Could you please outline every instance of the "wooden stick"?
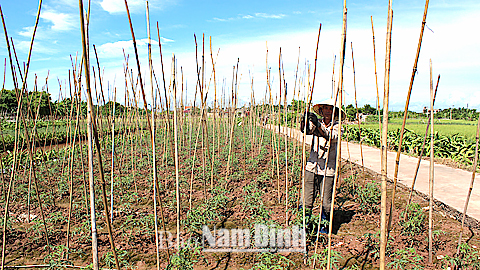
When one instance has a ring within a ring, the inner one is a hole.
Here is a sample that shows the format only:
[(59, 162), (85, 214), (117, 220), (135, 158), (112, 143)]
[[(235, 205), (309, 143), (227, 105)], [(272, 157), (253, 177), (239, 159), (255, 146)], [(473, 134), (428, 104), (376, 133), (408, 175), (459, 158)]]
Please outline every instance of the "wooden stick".
[(386, 43), (384, 89), (383, 109), (382, 144), (381, 175), (382, 173), (381, 182), (381, 221), (380, 228), (381, 226), (380, 239), (380, 270), (385, 270), (385, 257), (387, 241), (387, 228), (386, 224), (387, 200), (387, 150), (388, 116), (389, 91), (390, 81), (390, 68), (391, 46), (392, 23), (393, 19), (392, 0), (389, 0)]
[(376, 91), (377, 99), (376, 101), (377, 105), (377, 109), (378, 121), (379, 127), (380, 139), (381, 141), (382, 135), (380, 131), (382, 130), (381, 126), (380, 113), (380, 103), (379, 98), (378, 83), (377, 70), (376, 59), (376, 55), (375, 38), (373, 21), (373, 17), (371, 16), (372, 33), (373, 39), (373, 53), (374, 59), (375, 75)]
[(101, 155), (101, 150), (98, 133), (96, 125), (96, 120), (95, 113), (93, 109), (93, 105), (90, 86), (90, 79), (87, 42), (85, 29), (83, 9), (83, 4), (82, 0), (79, 0), (81, 30), (83, 50), (84, 64), (87, 94), (87, 102), (89, 109), (89, 115), (87, 125), (89, 141), (89, 175), (90, 185), (91, 207), (92, 237), (92, 250), (94, 257), (94, 261), (93, 263), (94, 269), (98, 269), (98, 253), (96, 239), (95, 211), (94, 190), (93, 159), (93, 140), (94, 138), (97, 151), (98, 167), (100, 173), (103, 203), (106, 223), (108, 231), (111, 249), (114, 256), (117, 269), (120, 270), (120, 266), (118, 260), (114, 243), (112, 230), (109, 217), (109, 211), (106, 196), (104, 173)]
[[(337, 182), (340, 178), (341, 172), (340, 173), (341, 167), (341, 153), (342, 115), (341, 111), (342, 109), (343, 78), (343, 71), (345, 55), (346, 44), (347, 22), (347, 11), (346, 0), (344, 0), (343, 15), (343, 26), (341, 47), (339, 80), (337, 88), (339, 92), (339, 98), (340, 102), (339, 111), (338, 132), (337, 145), (336, 166), (334, 179), (332, 191), (332, 199), (330, 209), (328, 240), (328, 243), (327, 270), (331, 270), (331, 239), (332, 231), (334, 206)], [(325, 173), (327, 169), (327, 164), (325, 164)], [(335, 106), (333, 111), (336, 111)], [(334, 118), (331, 120), (334, 121)], [(325, 176), (324, 181), (325, 183)]]
[[(235, 123), (236, 115), (235, 111), (237, 104), (237, 78), (239, 77), (234, 76), (233, 80), (235, 81), (235, 86), (232, 90), (232, 117), (230, 129), (229, 148), (229, 152), (227, 160), (226, 170), (225, 181), (224, 186), (225, 184), (225, 188), (229, 182), (228, 178), (230, 171), (230, 164), (231, 160), (232, 146), (234, 138), (233, 138)], [(238, 76), (238, 71), (239, 57), (237, 60), (237, 64), (236, 68), (237, 74)], [(235, 67), (234, 65), (233, 71), (235, 72)]]
[(177, 116), (177, 109), (176, 100), (177, 92), (175, 79), (175, 55), (173, 55), (172, 63), (174, 72), (173, 73), (173, 86), (174, 94), (173, 98), (174, 110), (174, 131), (175, 153), (175, 165), (176, 187), (176, 195), (177, 217), (177, 226), (176, 230), (177, 236), (177, 249), (180, 253), (180, 198), (179, 175), (179, 169), (178, 146), (178, 139)]
[(433, 89), (432, 64), (431, 58), (430, 60), (430, 105), (431, 109), (430, 112), (431, 129), (430, 138), (430, 162), (429, 185), (429, 237), (428, 235), (429, 243), (428, 242), (429, 249), (429, 262), (431, 265), (433, 258), (433, 207), (434, 175), (434, 113), (433, 96), (434, 98)]
[(357, 98), (356, 83), (355, 72), (354, 57), (353, 46), (353, 42), (351, 42), (352, 60), (353, 77), (354, 81), (354, 87), (355, 105), (356, 109), (358, 126), (359, 130), (359, 141), (361, 157), (362, 165), (363, 181), (363, 185), (365, 185), (365, 171), (364, 162), (362, 145), (361, 126), (359, 114), (358, 109)]
[[(394, 176), (394, 180), (391, 200), (387, 230), (387, 236), (389, 233), (391, 228), (391, 224), (393, 216), (393, 210), (395, 199), (396, 188), (398, 177), (398, 173), (400, 161), (403, 139), (405, 128), (406, 121), (408, 114), (408, 110), (410, 99), (412, 89), (414, 80), (417, 70), (417, 65), (421, 47), (426, 20), (427, 12), (428, 8), (429, 0), (426, 0), (425, 5), (422, 24), (419, 40), (418, 42), (416, 55), (411, 77), (409, 88), (405, 105), (403, 120), (402, 125), (400, 132), (399, 142), (397, 152), (395, 165)], [(432, 100), (433, 98), (433, 81), (432, 83)]]
[[(151, 134), (152, 154), (152, 170), (153, 168), (152, 176), (153, 184), (152, 182), (153, 190), (154, 216), (155, 241), (156, 249), (156, 256), (157, 270), (160, 270), (159, 240), (158, 235), (158, 229), (157, 206), (157, 200), (156, 202), (157, 192), (158, 192), (156, 188), (157, 184), (156, 165), (156, 157), (155, 134), (155, 115), (156, 101), (154, 88), (153, 83), (153, 68), (151, 46), (150, 24), (149, 15), (149, 5), (147, 0), (146, 3), (146, 16), (147, 24), (148, 46), (148, 52), (149, 70), (151, 89), (151, 96), (152, 100), (151, 111), (152, 130)], [(112, 176), (113, 174), (113, 166), (112, 168)], [(112, 188), (113, 186), (113, 180), (112, 182)], [(148, 119), (148, 114), (146, 116)]]
[[(80, 105), (78, 101), (77, 100), (77, 95), (75, 92), (75, 100), (77, 112), (76, 119), (75, 130), (73, 136), (71, 151), (70, 178), (70, 189), (69, 208), (67, 228), (66, 245), (67, 251), (64, 257), (68, 260), (69, 251), (70, 243), (70, 230), (71, 220), (73, 209), (73, 178), (74, 162), (75, 146), (76, 136), (78, 131), (79, 123), (80, 109)], [(80, 146), (80, 154), (82, 157), (83, 153), (81, 151), (82, 148)], [(87, 203), (86, 211), (88, 211), (88, 205)], [(87, 197), (85, 194), (85, 199), (87, 199)], [(82, 167), (83, 165), (83, 160), (82, 162)]]
[[(411, 202), (412, 197), (419, 169), (422, 157), (423, 157), (424, 150), (429, 128), (431, 123), (431, 119), (429, 118), (427, 124), (423, 142), (421, 147), (421, 151), (418, 157), (418, 160), (413, 180), (412, 185), (410, 189), (409, 195), (406, 206), (405, 207), (405, 212), (406, 214), (408, 211), (408, 206)], [(436, 86), (434, 94), (434, 103), (435, 105), (435, 100), (438, 87), (440, 78), (440, 75), (438, 75)], [(405, 220), (408, 216), (405, 214), (404, 216)]]
[(466, 199), (463, 213), (462, 218), (462, 225), (461, 227), (456, 254), (457, 258), (459, 256), (461, 241), (462, 243), (462, 236), (467, 210), (470, 198), (473, 188), (477, 168), (478, 160), (479, 137), (480, 133), (480, 114), (479, 117), (477, 124), (476, 139), (475, 150), (472, 175), (470, 186), (467, 195)]

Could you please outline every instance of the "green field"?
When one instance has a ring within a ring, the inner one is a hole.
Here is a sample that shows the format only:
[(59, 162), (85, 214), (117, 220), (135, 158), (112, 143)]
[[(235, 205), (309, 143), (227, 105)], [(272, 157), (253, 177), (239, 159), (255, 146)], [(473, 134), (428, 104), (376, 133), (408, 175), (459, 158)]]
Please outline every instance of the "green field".
[[(434, 130), (441, 135), (450, 136), (456, 134), (458, 134), (470, 140), (475, 139), (477, 121), (460, 120), (440, 119), (435, 119), (434, 124)], [(425, 118), (421, 119), (407, 119), (406, 128), (418, 134), (424, 134), (427, 124), (428, 120)], [(401, 128), (402, 123), (403, 119), (390, 119), (388, 128), (390, 132)], [(364, 128), (370, 128), (378, 130), (378, 122), (364, 122), (360, 125)]]

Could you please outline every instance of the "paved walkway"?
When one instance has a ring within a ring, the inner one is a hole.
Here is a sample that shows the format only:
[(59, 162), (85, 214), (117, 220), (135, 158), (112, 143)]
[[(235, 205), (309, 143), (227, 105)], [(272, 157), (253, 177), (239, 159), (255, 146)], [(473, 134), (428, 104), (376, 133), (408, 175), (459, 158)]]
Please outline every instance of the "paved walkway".
[[(440, 164), (435, 164), (434, 169), (434, 198), (455, 209), (462, 213), (464, 208), (466, 198), (471, 181), (472, 173), (461, 169), (456, 169)], [(408, 187), (411, 187), (415, 171), (418, 161), (418, 157), (412, 157), (402, 154), (400, 158), (400, 163), (398, 175), (398, 182)], [(381, 174), (381, 153), (380, 149), (362, 145), (365, 167)], [(480, 183), (480, 176), (477, 172), (475, 182), (466, 214), (480, 222)], [(415, 186), (415, 190), (421, 193), (428, 195), (429, 191), (429, 160), (422, 160), (419, 170)], [(342, 142), (342, 158), (347, 160), (350, 156), (351, 161), (361, 165), (360, 145), (355, 143)], [(393, 180), (395, 164), (396, 152), (389, 152), (387, 158), (387, 176)], [(299, 130), (281, 127), (281, 132), (286, 134), (302, 142), (303, 135)], [(312, 136), (307, 136), (306, 143), (311, 145)], [(266, 128), (273, 128), (269, 124)]]

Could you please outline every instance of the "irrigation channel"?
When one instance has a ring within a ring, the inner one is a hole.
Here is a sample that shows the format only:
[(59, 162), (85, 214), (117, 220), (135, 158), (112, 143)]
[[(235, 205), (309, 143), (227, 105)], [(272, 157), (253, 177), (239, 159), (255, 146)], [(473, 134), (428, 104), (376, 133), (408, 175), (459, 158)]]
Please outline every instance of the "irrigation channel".
[[(383, 104), (382, 140), (382, 154), (361, 152), (361, 167), (347, 160), (346, 156), (354, 154), (358, 145), (339, 144), (333, 188), (333, 201), (328, 222), (321, 222), (320, 197), (311, 216), (306, 215), (300, 195), (304, 186), (304, 169), (309, 150), (305, 140), (293, 139), (264, 128), (264, 124), (299, 127), (301, 116), (311, 111), (317, 66), (321, 24), (319, 28), (314, 63), (303, 68), (297, 64), (292, 100), (287, 100), (287, 85), (280, 48), (278, 56), (278, 89), (273, 84), (268, 47), (266, 51), (266, 86), (261, 98), (255, 97), (253, 78), (249, 81), (252, 96), (248, 105), (240, 106), (238, 96), (240, 85), (239, 58), (232, 67), (231, 86), (227, 86), (226, 79), (217, 78), (212, 44), (205, 55), (205, 35), (198, 44), (195, 34), (196, 63), (195, 94), (193, 100), (185, 100), (183, 69), (177, 66), (176, 55), (171, 56), (170, 78), (164, 68), (159, 24), (157, 30), (161, 71), (153, 69), (148, 1), (146, 7), (148, 46), (148, 61), (139, 58), (134, 30), (126, 0), (124, 2), (132, 36), (134, 56), (125, 55), (123, 78), (125, 90), (123, 101), (127, 110), (117, 117), (113, 106), (111, 115), (99, 113), (99, 105), (116, 104), (118, 90), (112, 89), (113, 95), (103, 95), (107, 84), (99, 73), (102, 69), (95, 47), (91, 50), (88, 39), (89, 13), (80, 0), (79, 7), (82, 53), (72, 60), (72, 69), (68, 73), (68, 85), (62, 89), (72, 99), (65, 136), (65, 147), (55, 150), (36, 147), (39, 139), (36, 127), (39, 113), (28, 97), (29, 89), (38, 89), (37, 81), (27, 87), (28, 69), (42, 4), (40, 0), (29, 53), (24, 70), (18, 66), (13, 42), (9, 39), (3, 13), (0, 6), (17, 104), (13, 148), (0, 159), (2, 188), (2, 254), (1, 269), (34, 268), (61, 269), (328, 269), (480, 269), (478, 226), (466, 217), (469, 198), (473, 196), (468, 214), (478, 217), (478, 191), (473, 189), (478, 155), (478, 129), (472, 177), (466, 198), (447, 201), (445, 194), (456, 188), (451, 181), (456, 181), (460, 194), (469, 183), (457, 171), (434, 188), (434, 170), (442, 179), (442, 168), (433, 165), (434, 150), (430, 152), (428, 196), (415, 193), (410, 197), (404, 169), (399, 164), (408, 158), (400, 154), (412, 86), (416, 72), (428, 7), (427, 0), (405, 108), (395, 165), (386, 162), (393, 160), (387, 152), (388, 111), (391, 40), (393, 13), (391, 0), (388, 7)], [(332, 80), (332, 95), (341, 108), (345, 92), (343, 83), (347, 28), (347, 6), (344, 0), (340, 63), (331, 78), (338, 76), (337, 86)], [(266, 242), (230, 241), (229, 232), (256, 233), (259, 225), (268, 229)], [(460, 222), (434, 209), (434, 190), (438, 199), (458, 209), (465, 205)], [(430, 110), (434, 111), (434, 80), (430, 64)], [(417, 188), (424, 191), (427, 178), (422, 165)], [(434, 123), (431, 115), (430, 148), (434, 149)], [(211, 239), (204, 240), (210, 230), (222, 232)], [(141, 61), (148, 64), (148, 72), (142, 74)], [(86, 113), (81, 112), (82, 98), (86, 97)], [(364, 169), (373, 166), (377, 172), (380, 163), (380, 174)], [(322, 226), (328, 227), (328, 234), (319, 233)], [(389, 176), (393, 167), (393, 182), (387, 182)], [(380, 97), (377, 93), (377, 108), (380, 113)], [(339, 131), (343, 124), (340, 113)], [(190, 103), (192, 111), (185, 110)]]

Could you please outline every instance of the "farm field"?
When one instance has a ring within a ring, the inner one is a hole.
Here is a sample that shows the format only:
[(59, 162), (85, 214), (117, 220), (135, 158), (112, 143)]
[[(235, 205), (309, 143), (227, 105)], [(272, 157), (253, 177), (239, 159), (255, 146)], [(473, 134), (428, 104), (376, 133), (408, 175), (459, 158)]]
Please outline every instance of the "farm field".
[[(434, 155), (437, 161), (459, 168), (473, 170), (472, 166), (475, 155), (475, 143), (476, 125), (472, 121), (458, 120), (440, 120), (439, 125), (435, 122), (434, 126), (435, 130), (434, 141)], [(405, 128), (404, 139), (402, 146), (402, 152), (410, 155), (417, 156), (421, 153), (427, 124), (421, 123), (424, 120), (408, 120)], [(378, 123), (361, 124), (362, 134), (362, 143), (380, 148), (381, 146), (380, 132), (378, 128)], [(402, 119), (392, 119), (388, 127), (387, 145), (390, 150), (396, 151), (398, 148)], [(347, 131), (344, 135), (346, 140), (360, 142), (360, 134), (358, 129), (358, 125), (351, 124), (347, 126)], [(429, 156), (430, 150), (430, 144), (426, 142), (423, 157)], [(474, 133), (473, 138), (467, 137)], [(430, 132), (429, 130), (427, 138), (429, 140)]]
[[(285, 138), (260, 127), (255, 117), (237, 118), (218, 118), (207, 121), (208, 137), (204, 135), (201, 120), (187, 116), (181, 116), (178, 136), (179, 152), (180, 236), (187, 243), (178, 251), (174, 248), (159, 250), (161, 268), (178, 269), (200, 269), (211, 268), (236, 269), (311, 269), (314, 257), (318, 269), (326, 266), (326, 235), (320, 235), (317, 254), (314, 247), (315, 234), (307, 236), (308, 254), (305, 265), (303, 253), (267, 252), (258, 253), (218, 252), (204, 252), (201, 244), (202, 226), (230, 229), (235, 228), (254, 230), (254, 225), (260, 223), (277, 228), (284, 228), (288, 217), (288, 226), (302, 226), (302, 212), (298, 210), (300, 199), (302, 158), (301, 143), (288, 140), (285, 152)], [(89, 217), (88, 185), (84, 170), (87, 166), (87, 148), (85, 144), (77, 145), (72, 149), (72, 144), (52, 153), (37, 166), (38, 188), (30, 181), (26, 155), (19, 163), (10, 209), (11, 214), (7, 226), (6, 265), (47, 265), (60, 268), (64, 265), (88, 266), (91, 262), (91, 223)], [(113, 201), (111, 221), (115, 245), (121, 269), (151, 269), (155, 267), (155, 218), (152, 179), (152, 156), (148, 146), (149, 134), (138, 125), (115, 137), (115, 166), (112, 171), (110, 158), (112, 138), (105, 136), (101, 142), (107, 191), (108, 205)], [(379, 175), (368, 173), (362, 176), (360, 167), (342, 162), (342, 172), (335, 204), (332, 245), (334, 269), (374, 269), (378, 268), (379, 188)], [(435, 233), (435, 258), (433, 266), (425, 263), (428, 252), (426, 207), (429, 201), (415, 194), (407, 221), (402, 217), (408, 192), (399, 187), (393, 217), (395, 221), (387, 251), (389, 265), (393, 268), (415, 264), (421, 269), (445, 269), (454, 256), (460, 223), (450, 217), (453, 213), (438, 207), (434, 215)], [(171, 146), (174, 131), (167, 128), (166, 122), (159, 119), (156, 137), (158, 174), (157, 227), (161, 231), (175, 235), (177, 215), (175, 184), (175, 161)], [(100, 185), (99, 172), (96, 171), (96, 211), (100, 265), (107, 268), (115, 267), (115, 262), (110, 248)], [(476, 267), (479, 245), (478, 224), (473, 223), (463, 232), (469, 243), (462, 246), (463, 264)], [(41, 218), (37, 190), (41, 201), (46, 223), (46, 229)], [(285, 172), (287, 168), (289, 188), (285, 189)], [(318, 219), (318, 207), (312, 216), (315, 224)], [(45, 228), (48, 232), (49, 246), (46, 246)], [(228, 146), (232, 137), (232, 152)], [(110, 185), (113, 172), (113, 190)]]
[[(435, 132), (437, 132), (441, 135), (450, 136), (457, 134), (460, 135), (469, 140), (474, 140), (475, 138), (477, 121), (441, 119), (435, 119), (434, 124)], [(408, 129), (418, 134), (424, 135), (428, 121), (428, 119), (407, 119), (406, 129)], [(402, 119), (390, 119), (389, 122), (389, 131), (393, 131), (401, 128), (402, 123)], [(362, 123), (362, 127), (374, 129), (378, 130), (378, 122), (366, 122)]]
[[(480, 270), (480, 222), (459, 212), (455, 178), (466, 179), (444, 166), (442, 187), (455, 197), (455, 210), (433, 195), (435, 158), (454, 162), (472, 171), (471, 193), (477, 169), (479, 122), (440, 119), (435, 122), (436, 131), (423, 152), (422, 143), (427, 120), (410, 119), (404, 134), (400, 134), (401, 119), (393, 119), (381, 139), (377, 122), (354, 125), (334, 122), (340, 117), (350, 122), (359, 111), (350, 103), (342, 114), (343, 102), (357, 103), (357, 81), (361, 102), (379, 100), (378, 79), (383, 82), (385, 118), (389, 102), (398, 107), (402, 73), (397, 73), (410, 49), (412, 13), (405, 14), (406, 10), (422, 11), (416, 3), (395, 7), (396, 17), (404, 19), (393, 28), (392, 0), (388, 3), (384, 79), (379, 39), (375, 45), (374, 21), (386, 21), (375, 12), (367, 21), (354, 19), (348, 28), (360, 34), (347, 35), (347, 1), (343, 1), (342, 35), (340, 31), (340, 3), (321, 3), (238, 3), (206, 4), (200, 1), (129, 1), (92, 1), (71, 1), (39, 0), (34, 27), (27, 24), (35, 9), (8, 0), (0, 8), (6, 44), (2, 90), (0, 97), (0, 216), (2, 257), (0, 269), (93, 269), (185, 270), (200, 269), (277, 270), (309, 269), (338, 270), (415, 269)], [(381, 165), (382, 175), (348, 161), (342, 154), (342, 140), (360, 142), (386, 150), (400, 150), (410, 155), (431, 155), (429, 178), (423, 165), (418, 181), (429, 184), (428, 196), (387, 180), (387, 154), (375, 152), (368, 160)], [(453, 86), (466, 92), (449, 101), (467, 103), (467, 108), (436, 110), (439, 116), (453, 115), (458, 119), (474, 119), (477, 104), (467, 99), (478, 95), (464, 78), (450, 76), (456, 74), (474, 78), (469, 72), (455, 68), (469, 66), (433, 52), (435, 68), (451, 63), (446, 85), (450, 90), (442, 92), (438, 98), (443, 100)], [(419, 58), (428, 7), (426, 0), (410, 85), (427, 81), (426, 59)], [(314, 148), (268, 129), (284, 125), (318, 136)], [(425, 37), (427, 49), (435, 52), (444, 25), (431, 22)], [(355, 19), (380, 6), (365, 2), (351, 5)], [(361, 79), (355, 79), (354, 40), (362, 50), (360, 60)], [(400, 26), (404, 44), (394, 45), (395, 55), (392, 59), (392, 31)], [(412, 100), (416, 107), (429, 103), (423, 93)], [(432, 64), (430, 59), (430, 104), (434, 103)], [(151, 34), (150, 12), (161, 20)], [(322, 21), (326, 22), (328, 44), (321, 41)], [(211, 34), (217, 34), (222, 50), (213, 46)], [(331, 215), (325, 215), (330, 196), (332, 190)], [(378, 109), (366, 104), (364, 113)], [(313, 208), (305, 201), (314, 196)], [(434, 10), (445, 9), (445, 5), (434, 5)], [(472, 199), (470, 207), (477, 207), (478, 201)], [(321, 175), (321, 166), (331, 174)], [(457, 40), (458, 36), (450, 34), (448, 39)], [(426, 116), (412, 111), (411, 116)], [(409, 90), (405, 111), (411, 98)], [(466, 195), (465, 213), (470, 196)], [(391, 111), (392, 119), (400, 113)], [(192, 31), (202, 29), (203, 35)]]

